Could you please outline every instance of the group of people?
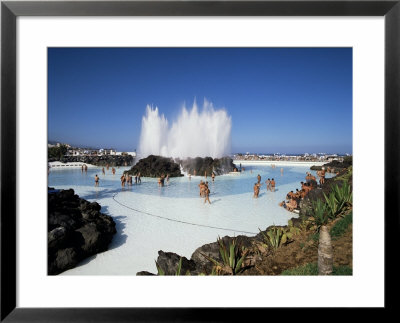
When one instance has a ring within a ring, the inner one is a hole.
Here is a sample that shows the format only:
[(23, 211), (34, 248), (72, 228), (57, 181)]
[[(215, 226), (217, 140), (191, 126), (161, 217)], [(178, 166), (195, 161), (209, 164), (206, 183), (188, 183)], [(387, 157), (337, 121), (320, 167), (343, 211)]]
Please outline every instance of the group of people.
[(158, 185), (159, 187), (163, 187), (166, 179), (167, 183), (169, 182), (169, 174), (166, 175), (166, 177), (163, 173), (158, 179)]
[(319, 176), (319, 181), (320, 185), (323, 185), (325, 181), (325, 176), (326, 172), (324, 167), (321, 167), (323, 168), (319, 171), (317, 171), (317, 175)]
[(204, 199), (204, 203), (206, 203), (208, 201), (209, 204), (211, 204), (211, 202), (209, 198), (210, 192), (210, 190), (208, 186), (208, 181), (204, 182), (201, 180), (199, 185), (200, 197), (203, 197)]
[[(316, 187), (316, 177), (311, 174), (310, 172), (306, 172), (306, 182), (300, 182), (301, 186), (301, 189), (296, 189), (296, 192), (290, 191), (286, 196), (286, 201), (282, 201), (279, 205), (285, 208), (289, 211), (293, 211), (298, 208), (300, 201), (312, 190)], [(325, 180), (325, 170), (322, 166), (322, 170), (317, 172), (317, 174), (319, 177), (319, 181), (320, 185), (324, 184)]]
[[(132, 186), (133, 184), (133, 176), (127, 173), (123, 173), (121, 177), (121, 186), (124, 187), (126, 183), (128, 186)], [(141, 177), (140, 172), (136, 174), (135, 173), (134, 179), (135, 177), (135, 184), (137, 184), (141, 183)]]
[(87, 173), (88, 168), (86, 164), (82, 164), (81, 169), (82, 172), (86, 171), (84, 172)]
[[(258, 198), (261, 186), (261, 177), (259, 173), (257, 176), (257, 183), (254, 184), (253, 189), (254, 193), (253, 197), (256, 198)], [(268, 178), (265, 182), (267, 191), (270, 190), (271, 192), (275, 192), (275, 189), (276, 183), (273, 177), (272, 179)]]

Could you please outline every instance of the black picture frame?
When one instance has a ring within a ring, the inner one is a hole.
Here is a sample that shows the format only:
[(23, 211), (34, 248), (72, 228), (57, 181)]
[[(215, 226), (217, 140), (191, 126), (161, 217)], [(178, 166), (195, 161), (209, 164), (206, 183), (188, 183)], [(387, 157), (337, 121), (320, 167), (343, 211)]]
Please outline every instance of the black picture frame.
[[(389, 0), (371, 1), (367, 0), (349, 1), (316, 0), (312, 1), (288, 1), (265, 0), (261, 1), (77, 1), (70, 2), (48, 1), (1, 1), (1, 8), (1, 283), (0, 287), (1, 293), (1, 322), (84, 322), (88, 321), (105, 322), (115, 322), (140, 321), (153, 322), (182, 321), (235, 321), (239, 319), (238, 312), (244, 309), (215, 308), (213, 309), (185, 308), (20, 308), (16, 307), (16, 166), (16, 111), (16, 19), (20, 16), (384, 16), (385, 22), (385, 149), (384, 157), (385, 223), (385, 309), (392, 309), (396, 305), (390, 298), (390, 290), (399, 285), (398, 273), (394, 273), (394, 262), (398, 256), (397, 243), (391, 243), (392, 239), (399, 233), (399, 176), (400, 66), (400, 0)], [(263, 309), (253, 309), (251, 314), (255, 318)]]

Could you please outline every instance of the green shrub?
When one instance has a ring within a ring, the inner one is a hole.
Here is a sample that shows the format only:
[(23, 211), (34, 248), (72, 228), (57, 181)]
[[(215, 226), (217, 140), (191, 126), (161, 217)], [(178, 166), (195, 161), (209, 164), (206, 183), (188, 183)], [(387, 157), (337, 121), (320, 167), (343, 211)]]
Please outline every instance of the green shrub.
[(332, 228), (331, 227), (330, 233), (332, 238), (337, 238), (343, 235), (347, 230), (349, 226), (352, 222), (352, 212), (343, 217), (342, 219), (338, 220)]
[(339, 176), (337, 176), (333, 179), (336, 181), (340, 180), (349, 181), (352, 177), (352, 166), (349, 166), (349, 167), (346, 172), (346, 173), (343, 174)]

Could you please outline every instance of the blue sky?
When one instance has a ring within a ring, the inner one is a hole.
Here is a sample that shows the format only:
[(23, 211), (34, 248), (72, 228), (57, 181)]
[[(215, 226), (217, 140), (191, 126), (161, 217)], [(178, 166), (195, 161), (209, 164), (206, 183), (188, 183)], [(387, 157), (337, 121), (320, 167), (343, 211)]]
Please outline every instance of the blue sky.
[(205, 98), (217, 108), (225, 108), (232, 119), (232, 152), (264, 152), (301, 153), (305, 152), (352, 153), (352, 48), (48, 48), (48, 139), (82, 146), (101, 147), (111, 147), (124, 151), (132, 151), (138, 147), (142, 117), (148, 104), (157, 106), (170, 122), (176, 119), (184, 103), (190, 108), (195, 98), (200, 106)]

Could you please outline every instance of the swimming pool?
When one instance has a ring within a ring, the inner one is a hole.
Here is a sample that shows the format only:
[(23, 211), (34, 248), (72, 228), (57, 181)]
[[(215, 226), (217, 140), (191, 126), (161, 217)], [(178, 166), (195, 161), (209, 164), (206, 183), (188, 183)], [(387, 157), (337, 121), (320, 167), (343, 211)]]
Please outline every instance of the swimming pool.
[[(278, 205), (285, 197), (288, 192), (300, 187), (300, 181), (304, 181), (309, 166), (298, 165), (273, 168), (269, 165), (245, 165), (245, 171), (237, 175), (216, 176), (214, 184), (208, 176), (211, 205), (204, 203), (204, 199), (200, 198), (198, 184), (206, 178), (199, 176), (172, 178), (161, 189), (157, 184), (157, 179), (142, 178), (142, 184), (121, 187), (120, 176), (127, 167), (120, 167), (113, 176), (110, 168), (104, 176), (100, 168), (88, 169), (87, 174), (79, 169), (54, 170), (49, 173), (49, 186), (59, 189), (73, 188), (80, 197), (92, 201), (97, 201), (102, 207), (102, 212), (111, 215), (116, 223), (117, 232), (111, 244), (109, 250), (85, 260), (77, 267), (62, 273), (66, 275), (133, 275), (142, 270), (156, 272), (154, 261), (158, 256), (158, 251), (173, 252), (189, 258), (195, 249), (206, 243), (215, 242), (218, 236), (254, 235), (271, 225), (285, 225), (290, 218), (298, 216), (289, 212)], [(253, 198), (253, 186), (259, 173), (263, 184), (258, 200)], [(266, 191), (265, 180), (273, 177), (276, 182), (276, 192)], [(94, 177), (96, 173), (100, 178), (100, 187), (94, 187)]]

